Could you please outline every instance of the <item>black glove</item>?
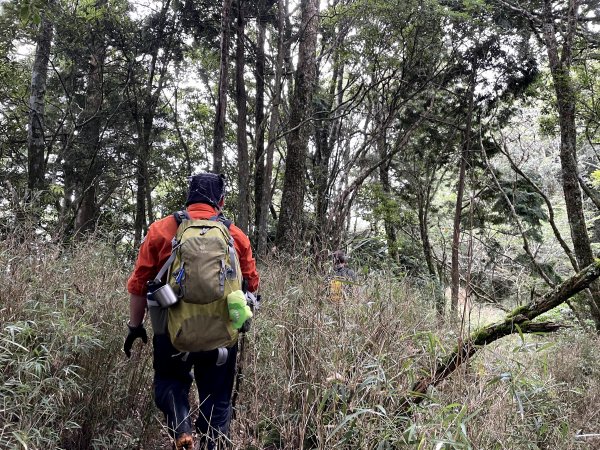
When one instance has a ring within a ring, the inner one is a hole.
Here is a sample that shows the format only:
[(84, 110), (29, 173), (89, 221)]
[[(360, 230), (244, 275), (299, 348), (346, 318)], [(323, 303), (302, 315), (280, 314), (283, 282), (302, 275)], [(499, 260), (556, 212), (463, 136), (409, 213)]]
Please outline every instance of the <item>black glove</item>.
[[(251, 294), (250, 298), (247, 294), (246, 300), (247, 298), (247, 303), (253, 313), (259, 309), (260, 307), (261, 295), (259, 294), (255, 296)], [(252, 318), (247, 319), (239, 330), (240, 333), (245, 333), (250, 331)]]
[(141, 338), (144, 344), (146, 344), (148, 340), (147, 333), (142, 323), (138, 327), (133, 327), (127, 323), (128, 329), (129, 327), (129, 332), (125, 340), (123, 349), (127, 357), (130, 358), (131, 354), (131, 349), (134, 342), (137, 338)]
[(248, 319), (247, 319), (239, 330), (238, 329), (239, 333), (246, 333), (250, 331), (251, 325), (251, 318), (250, 318)]

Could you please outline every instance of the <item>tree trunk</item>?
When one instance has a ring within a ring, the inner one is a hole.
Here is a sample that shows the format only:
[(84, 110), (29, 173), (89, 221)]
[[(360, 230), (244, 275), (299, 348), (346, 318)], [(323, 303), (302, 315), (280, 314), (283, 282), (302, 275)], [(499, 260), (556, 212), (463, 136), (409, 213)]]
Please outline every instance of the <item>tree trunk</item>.
[[(154, 41), (150, 43), (149, 51), (150, 61), (147, 73), (147, 78), (142, 82), (138, 82), (134, 79), (129, 83), (133, 88), (133, 96), (128, 98), (133, 118), (137, 128), (136, 211), (134, 225), (134, 246), (137, 247), (141, 243), (142, 237), (146, 232), (150, 223), (154, 221), (152, 202), (152, 192), (148, 168), (151, 155), (153, 140), (152, 135), (154, 120), (167, 73), (168, 67), (173, 55), (174, 42), (172, 33), (165, 36), (168, 25), (168, 13), (170, 9), (171, 0), (164, 0), (156, 26), (157, 35)], [(175, 100), (175, 126), (182, 141), (181, 133), (177, 121), (177, 100)], [(189, 158), (187, 158), (188, 173), (190, 174)], [(132, 93), (128, 90), (128, 95)]]
[(378, 100), (380, 96), (376, 96), (375, 105), (375, 119), (378, 131), (376, 141), (377, 152), (380, 160), (386, 160), (379, 168), (379, 178), (381, 185), (382, 193), (385, 198), (381, 201), (385, 204), (383, 218), (387, 244), (388, 254), (394, 263), (399, 263), (398, 254), (396, 229), (393, 221), (393, 216), (397, 211), (391, 211), (390, 205), (393, 194), (391, 186), (389, 173), (391, 165), (391, 159), (387, 158), (388, 153), (387, 132), (388, 125), (386, 124), (385, 115), (383, 111), (384, 105)]
[(429, 273), (434, 280), (437, 276), (437, 275), (433, 258), (431, 245), (429, 235), (428, 213), (429, 211), (429, 185), (426, 190), (425, 195), (419, 194), (418, 203), (418, 213), (420, 234), (423, 248), (423, 253), (428, 270)]
[(142, 126), (138, 141), (138, 152), (136, 181), (137, 185), (136, 200), (136, 210), (134, 226), (134, 247), (137, 248), (141, 242), (142, 237), (146, 231), (148, 226), (147, 215), (147, 206), (151, 207), (149, 198), (151, 193), (149, 188), (148, 167), (148, 161), (150, 156), (151, 144), (151, 132), (153, 124), (153, 113), (147, 112), (143, 115)]
[(317, 0), (301, 0), (301, 6), (302, 15), (300, 29), (298, 64), (295, 76), (295, 86), (291, 104), (289, 125), (290, 131), (287, 137), (287, 144), (288, 150), (285, 163), (286, 164), (279, 220), (277, 231), (277, 244), (281, 249), (292, 251), (302, 246), (304, 199), (306, 184), (305, 175), (307, 151), (309, 135), (309, 119), (312, 113), (311, 103), (316, 81), (316, 53), (319, 5)]
[(256, 247), (259, 255), (267, 255), (268, 219), (268, 215), (271, 204), (271, 181), (273, 169), (273, 163), (274, 151), (278, 136), (279, 118), (279, 109), (281, 101), (282, 92), (282, 82), (284, 63), (284, 55), (285, 51), (284, 47), (286, 2), (283, 0), (278, 0), (277, 6), (278, 12), (278, 27), (277, 58), (275, 68), (275, 77), (273, 90), (274, 94), (271, 111), (271, 115), (269, 123), (269, 135), (266, 155), (264, 179), (262, 185), (262, 194), (256, 199), (260, 204), (260, 215), (257, 230), (258, 237)]
[(36, 40), (36, 49), (31, 78), (31, 90), (29, 102), (28, 147), (28, 199), (34, 192), (44, 188), (45, 166), (45, 146), (44, 137), (45, 115), (45, 95), (47, 79), (47, 74), (53, 34), (53, 24), (47, 17), (47, 12), (43, 12), (41, 21)]
[(315, 236), (316, 242), (316, 251), (319, 252), (328, 244), (325, 230), (328, 202), (328, 196), (327, 196), (329, 176), (329, 160), (331, 155), (329, 137), (329, 112), (332, 103), (328, 101), (324, 106), (322, 111), (318, 111), (315, 115), (315, 147), (316, 147), (313, 171), (314, 175), (316, 211)]
[(452, 252), (451, 261), (451, 309), (454, 313), (457, 309), (460, 284), (460, 275), (459, 258), (462, 206), (465, 186), (466, 170), (467, 161), (470, 156), (471, 130), (474, 99), (474, 92), (476, 83), (477, 65), (476, 61), (473, 61), (471, 69), (470, 80), (470, 86), (467, 113), (464, 140), (460, 159), (459, 178), (457, 188), (457, 195), (453, 228)]
[[(389, 257), (397, 264), (399, 261), (398, 257), (397, 238), (396, 229), (392, 217), (397, 211), (390, 211), (389, 206), (386, 206), (384, 214), (384, 227), (386, 235), (387, 244)], [(390, 163), (389, 161), (379, 167), (379, 176), (384, 197), (385, 197), (384, 202), (388, 202), (392, 195), (391, 183), (389, 177)], [(387, 153), (384, 132), (382, 129), (381, 137), (377, 139), (377, 145), (379, 150), (380, 158), (384, 158)]]
[(342, 104), (343, 98), (343, 81), (344, 67), (342, 63), (337, 44), (342, 39), (338, 34), (333, 58), (333, 72), (327, 99), (321, 110), (316, 116), (315, 137), (316, 144), (315, 169), (316, 225), (317, 252), (334, 244), (328, 240), (328, 229), (327, 212), (329, 207), (331, 179), (330, 166), (331, 156), (336, 144), (340, 119), (331, 117), (334, 110)]
[(227, 101), (228, 71), (228, 59), (230, 40), (230, 23), (232, 0), (223, 0), (221, 23), (220, 67), (220, 71), (215, 121), (213, 137), (213, 171), (219, 174), (223, 169), (223, 161), (226, 111)]
[(250, 190), (250, 172), (248, 150), (248, 146), (246, 137), (247, 131), (247, 99), (244, 78), (245, 63), (244, 36), (245, 21), (243, 11), (243, 0), (238, 0), (237, 5), (237, 28), (236, 51), (236, 92), (237, 120), (237, 142), (238, 164), (238, 196), (236, 225), (246, 233), (248, 233), (249, 226)]
[[(556, 94), (561, 135), (560, 146), (560, 154), (563, 191), (574, 250), (579, 267), (583, 267), (592, 263), (594, 259), (584, 216), (582, 194), (579, 183), (578, 176), (576, 145), (577, 136), (575, 118), (576, 101), (573, 83), (570, 73), (570, 69), (572, 61), (572, 47), (577, 25), (578, 0), (570, 0), (567, 12), (567, 30), (562, 43), (562, 50), (560, 58), (554, 22), (554, 17), (551, 0), (544, 0), (544, 36), (554, 88)], [(590, 302), (590, 309), (597, 330), (600, 331), (600, 287), (597, 283), (593, 283), (590, 288), (592, 295)]]
[[(83, 116), (84, 120), (80, 133), (79, 148), (82, 162), (77, 166), (80, 195), (75, 224), (75, 234), (87, 232), (94, 229), (98, 214), (98, 207), (96, 202), (98, 181), (101, 171), (101, 163), (99, 159), (103, 95), (103, 73), (105, 54), (105, 47), (103, 27), (101, 23), (98, 31), (94, 31), (91, 36), (91, 46), (92, 51), (90, 56), (87, 83), (85, 108)], [(95, 7), (99, 9), (106, 4), (106, 0), (98, 0)]]
[(265, 81), (265, 46), (266, 24), (263, 18), (265, 6), (265, 0), (259, 0), (257, 7), (257, 25), (258, 29), (257, 36), (256, 53), (255, 74), (256, 86), (255, 109), (256, 142), (255, 155), (255, 167), (254, 186), (255, 208), (254, 222), (255, 226), (254, 240), (255, 242), (255, 251), (261, 253), (257, 246), (259, 240), (261, 211), (262, 203), (261, 199), (263, 191), (263, 184), (265, 181), (265, 124), (264, 103)]

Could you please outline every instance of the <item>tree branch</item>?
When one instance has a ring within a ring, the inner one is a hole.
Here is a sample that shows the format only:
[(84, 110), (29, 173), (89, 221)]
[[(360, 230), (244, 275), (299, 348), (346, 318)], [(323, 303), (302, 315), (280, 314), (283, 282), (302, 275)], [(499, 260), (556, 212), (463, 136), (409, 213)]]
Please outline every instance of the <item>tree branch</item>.
[(600, 211), (600, 196), (593, 191), (587, 184), (583, 178), (579, 174), (578, 176), (579, 184), (589, 198)]
[(501, 153), (505, 155), (514, 171), (524, 179), (544, 201), (547, 207), (549, 216), (548, 220), (555, 237), (571, 263), (571, 264), (575, 271), (579, 271), (579, 266), (573, 253), (568, 245), (561, 236), (555, 221), (554, 209), (547, 195), (535, 184), (533, 180), (522, 171), (511, 157), (504, 141), (501, 147), (492, 135), (492, 138), (496, 143), (500, 149)]

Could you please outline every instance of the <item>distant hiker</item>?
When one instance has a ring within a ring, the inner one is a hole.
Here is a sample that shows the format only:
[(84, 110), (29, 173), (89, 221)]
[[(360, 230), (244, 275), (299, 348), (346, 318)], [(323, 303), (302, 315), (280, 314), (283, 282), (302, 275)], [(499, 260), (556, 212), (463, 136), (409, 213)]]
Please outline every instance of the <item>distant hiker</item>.
[(356, 273), (348, 265), (348, 258), (344, 251), (340, 250), (337, 250), (332, 253), (333, 265), (333, 273), (330, 282), (330, 300), (334, 303), (341, 303), (348, 296), (348, 285), (356, 283)]
[(153, 342), (154, 391), (155, 403), (165, 416), (169, 432), (175, 441), (174, 448), (178, 450), (194, 448), (188, 395), (194, 377), (199, 394), (200, 412), (195, 424), (201, 449), (225, 448), (229, 439), (229, 429), (232, 413), (231, 400), (236, 368), (238, 331), (251, 315), (242, 290), (242, 276), (250, 293), (255, 293), (259, 285), (259, 278), (249, 239), (241, 230), (221, 215), (225, 194), (225, 181), (222, 175), (202, 173), (190, 177), (186, 209), (153, 223), (140, 247), (138, 258), (127, 285), (130, 296), (129, 332), (124, 345), (124, 352), (129, 358), (133, 342), (140, 337), (145, 344), (148, 337), (142, 322), (148, 305), (154, 333)]
[(332, 253), (333, 258), (334, 270), (336, 276), (343, 277), (353, 281), (357, 280), (356, 279), (356, 275), (354, 271), (348, 265), (348, 258), (343, 250), (338, 250)]

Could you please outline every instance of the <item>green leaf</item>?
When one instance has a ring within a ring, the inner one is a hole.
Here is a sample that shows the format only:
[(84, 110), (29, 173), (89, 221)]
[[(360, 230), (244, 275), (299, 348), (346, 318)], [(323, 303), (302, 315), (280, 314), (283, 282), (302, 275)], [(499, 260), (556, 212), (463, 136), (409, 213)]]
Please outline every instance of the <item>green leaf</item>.
[(536, 347), (536, 352), (541, 352), (549, 348), (551, 348), (555, 346), (557, 344), (553, 342), (548, 342), (538, 347)]
[(30, 13), (30, 6), (27, 2), (26, 4), (22, 5), (20, 9), (20, 17), (21, 21), (25, 22), (29, 19)]
[(523, 344), (525, 344), (524, 334), (523, 333), (521, 327), (517, 324), (515, 324), (515, 327)]
[(360, 416), (368, 413), (380, 416), (383, 415), (375, 410), (362, 408), (351, 414), (346, 416), (338, 426), (333, 430), (332, 435), (334, 435), (344, 427), (348, 423), (353, 421)]
[(600, 169), (596, 170), (591, 173), (591, 178), (593, 185), (597, 187), (600, 186)]

